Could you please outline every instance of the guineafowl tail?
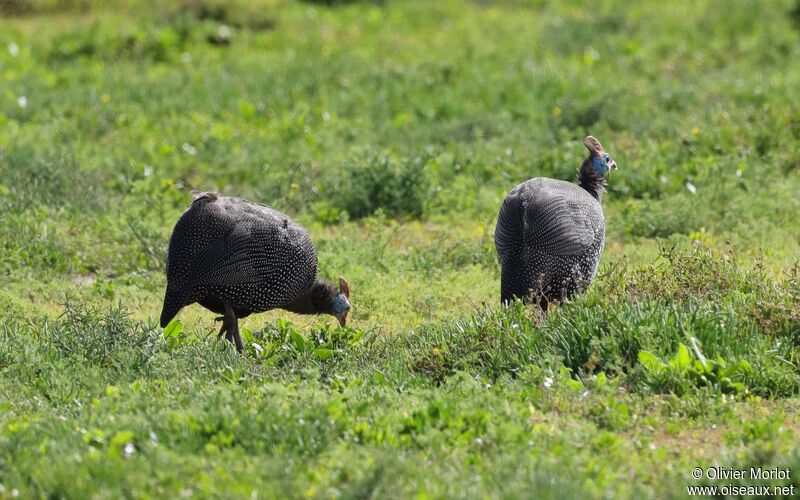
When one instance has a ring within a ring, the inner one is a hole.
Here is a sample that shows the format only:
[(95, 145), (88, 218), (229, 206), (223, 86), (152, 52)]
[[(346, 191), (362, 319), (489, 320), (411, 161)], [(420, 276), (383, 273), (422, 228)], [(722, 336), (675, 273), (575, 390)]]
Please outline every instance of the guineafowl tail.
[(183, 301), (178, 293), (175, 292), (174, 288), (168, 286), (166, 292), (163, 306), (160, 318), (160, 324), (162, 328), (166, 327), (184, 305)]

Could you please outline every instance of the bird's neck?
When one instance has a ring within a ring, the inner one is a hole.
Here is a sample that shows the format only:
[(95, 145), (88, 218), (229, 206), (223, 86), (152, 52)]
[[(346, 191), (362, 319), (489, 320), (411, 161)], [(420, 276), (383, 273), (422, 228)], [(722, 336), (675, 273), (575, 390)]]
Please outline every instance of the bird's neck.
[(606, 180), (596, 169), (593, 164), (591, 156), (582, 162), (583, 163), (580, 169), (578, 178), (580, 186), (600, 202), (602, 202), (603, 194), (605, 193), (607, 184)]
[(337, 292), (333, 284), (322, 278), (317, 279), (313, 286), (308, 289), (305, 294), (294, 301), (282, 307), (283, 309), (300, 314), (326, 314), (331, 312), (334, 298)]

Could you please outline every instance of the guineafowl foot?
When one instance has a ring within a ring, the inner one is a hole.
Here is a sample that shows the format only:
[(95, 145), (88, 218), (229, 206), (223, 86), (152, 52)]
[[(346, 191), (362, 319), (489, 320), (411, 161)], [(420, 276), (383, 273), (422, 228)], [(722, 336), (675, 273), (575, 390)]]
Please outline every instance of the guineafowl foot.
[(241, 338), (240, 333), (238, 327), (234, 332), (234, 339), (237, 350), (240, 354), (243, 350), (243, 342)]
[(216, 322), (222, 320), (223, 324), (217, 336), (221, 338), (224, 333), (227, 341), (230, 342), (236, 346), (237, 351), (241, 353), (243, 349), (243, 343), (241, 339), (238, 324), (238, 318), (236, 317), (232, 307), (227, 302), (225, 305), (225, 316), (216, 319)]

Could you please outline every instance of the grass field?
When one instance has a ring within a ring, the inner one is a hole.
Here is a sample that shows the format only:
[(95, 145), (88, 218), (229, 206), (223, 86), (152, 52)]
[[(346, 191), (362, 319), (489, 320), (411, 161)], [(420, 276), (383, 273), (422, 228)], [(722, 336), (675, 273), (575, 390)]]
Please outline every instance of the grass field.
[[(800, 3), (794, 1), (710, 0), (663, 2), (520, 0), (375, 1), (201, 0), (172, 1), (0, 0), (0, 460), (0, 498), (238, 497), (684, 497), (689, 485), (800, 487), (800, 68)], [(243, 356), (217, 337), (213, 314), (194, 304), (164, 331), (156, 325), (166, 284), (164, 265), (169, 235), (196, 188), (268, 203), (306, 226), (318, 249), (321, 275), (351, 281), (353, 309), (344, 330), (332, 319), (273, 311), (243, 319), (247, 347)], [(581, 139), (591, 132), (619, 163), (604, 201), (608, 237), (598, 277), (587, 294), (545, 316), (523, 305), (499, 306), (500, 268), (492, 241), (496, 214), (509, 189), (536, 175), (572, 180), (585, 153)], [(790, 469), (788, 479), (692, 479), (694, 467)]]

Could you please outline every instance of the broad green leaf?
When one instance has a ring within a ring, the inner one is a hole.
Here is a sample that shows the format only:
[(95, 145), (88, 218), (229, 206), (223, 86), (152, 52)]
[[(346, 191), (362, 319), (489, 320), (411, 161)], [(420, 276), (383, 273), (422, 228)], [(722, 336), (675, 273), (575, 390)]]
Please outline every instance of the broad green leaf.
[(739, 382), (735, 382), (737, 383), (733, 383), (729, 384), (729, 387), (734, 390), (738, 393), (742, 392), (742, 391), (744, 387), (743, 383)]
[(273, 364), (279, 359), (279, 355), (273, 355), (263, 360), (262, 362), (264, 366), (269, 366)]
[(627, 404), (623, 402), (622, 402), (618, 404), (616, 408), (618, 413), (627, 421), (630, 415), (629, 413), (629, 409)]
[(255, 340), (252, 332), (249, 328), (241, 327), (240, 331), (246, 342), (252, 344)]
[(320, 360), (326, 360), (332, 357), (334, 351), (330, 349), (324, 348), (319, 348), (314, 351), (313, 358)]
[(679, 343), (678, 351), (675, 357), (671, 360), (670, 365), (674, 368), (681, 370), (684, 370), (691, 365), (691, 358), (687, 347), (683, 343)]
[(179, 336), (183, 330), (183, 325), (181, 320), (173, 319), (164, 329), (163, 335), (165, 339), (168, 339)]
[(728, 369), (727, 373), (730, 375), (740, 372), (747, 373), (752, 373), (752, 366), (748, 361), (744, 360), (740, 360), (737, 364)]
[(122, 431), (115, 434), (110, 443), (112, 445), (122, 445), (128, 442), (133, 441), (134, 436), (133, 432), (129, 431)]
[(291, 339), (296, 349), (301, 352), (305, 350), (305, 340), (302, 335), (298, 332), (293, 329), (290, 333)]
[(581, 382), (577, 380), (573, 379), (569, 379), (568, 382), (569, 387), (574, 390), (579, 390), (583, 388), (583, 386)]
[(637, 356), (639, 361), (648, 371), (654, 372), (658, 372), (663, 371), (664, 365), (656, 356), (649, 352), (645, 351), (640, 351)]
[(108, 454), (110, 457), (119, 458), (123, 456), (123, 449), (127, 443), (132, 442), (134, 438), (134, 434), (129, 431), (121, 431), (116, 434), (109, 443)]

